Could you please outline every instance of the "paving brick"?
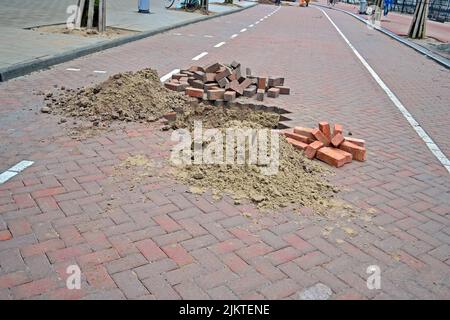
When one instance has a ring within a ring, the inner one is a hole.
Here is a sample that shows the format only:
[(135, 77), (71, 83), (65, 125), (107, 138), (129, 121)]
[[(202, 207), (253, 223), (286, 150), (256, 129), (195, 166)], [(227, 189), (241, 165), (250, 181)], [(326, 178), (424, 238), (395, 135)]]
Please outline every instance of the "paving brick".
[(230, 253), (223, 255), (221, 258), (225, 264), (232, 271), (236, 273), (240, 274), (248, 272), (251, 270), (251, 266), (237, 255), (234, 253)]
[(26, 272), (22, 270), (14, 272), (0, 275), (0, 289), (8, 288), (12, 288), (30, 281), (30, 279)]
[(150, 277), (142, 281), (148, 290), (159, 300), (176, 300), (180, 299), (179, 294), (173, 289), (171, 285), (166, 282), (161, 276), (153, 273)]
[(150, 239), (146, 239), (146, 240), (139, 241), (135, 243), (136, 246), (139, 250), (144, 256), (150, 262), (165, 258), (167, 257), (166, 255), (155, 242)]
[(264, 255), (272, 251), (273, 251), (273, 249), (265, 244), (261, 243), (256, 243), (244, 248), (237, 250), (236, 252), (239, 256), (245, 260), (249, 261), (251, 259), (255, 257)]
[(237, 300), (238, 298), (228, 287), (224, 286), (220, 286), (207, 290), (207, 292), (212, 299), (217, 300)]
[(65, 245), (63, 241), (58, 239), (51, 239), (37, 244), (33, 244), (22, 247), (21, 251), (23, 257), (26, 257), (34, 255), (41, 254), (51, 251), (63, 248), (65, 247)]
[(263, 230), (259, 232), (260, 239), (273, 248), (276, 249), (287, 247), (289, 245), (281, 238), (283, 237), (278, 236), (271, 232), (267, 230)]
[(352, 155), (349, 153), (345, 151), (328, 147), (324, 147), (320, 149), (319, 149), (316, 154), (317, 159), (321, 160), (330, 165), (334, 166), (338, 168), (343, 166), (344, 164), (349, 163), (350, 163), (352, 159)]
[(134, 253), (126, 256), (122, 258), (115, 260), (109, 262), (105, 265), (107, 269), (109, 274), (113, 274), (119, 272), (136, 268), (140, 266), (148, 264), (148, 261), (142, 254), (138, 253)]
[(185, 265), (174, 270), (168, 271), (165, 275), (168, 282), (172, 285), (176, 284), (196, 278), (196, 277), (205, 275), (205, 269), (197, 263), (192, 263), (188, 265)]
[(141, 296), (149, 294), (149, 292), (146, 288), (140, 281), (137, 276), (133, 271), (128, 270), (117, 273), (112, 276), (114, 280), (117, 285), (128, 299), (135, 299)]
[(43, 294), (51, 290), (57, 288), (58, 284), (56, 280), (52, 278), (46, 278), (42, 279), (23, 284), (12, 288), (12, 293), (15, 299), (23, 299), (32, 297), (41, 294)]
[(228, 269), (224, 268), (204, 275), (197, 278), (196, 279), (196, 283), (204, 290), (213, 288), (217, 287), (221, 285), (225, 285), (230, 281), (238, 278), (238, 276)]
[(22, 218), (18, 219), (10, 220), (8, 222), (8, 227), (13, 236), (13, 237), (17, 237), (32, 233), (31, 225), (30, 224), (26, 219)]
[(262, 289), (261, 293), (269, 299), (273, 300), (278, 299), (282, 299), (287, 297), (293, 294), (299, 290), (300, 288), (296, 282), (291, 279), (283, 279)]
[(294, 260), (302, 269), (307, 270), (315, 266), (321, 265), (325, 263), (330, 261), (330, 258), (325, 255), (319, 251), (312, 251)]
[(77, 257), (77, 260), (82, 268), (89, 268), (98, 265), (106, 263), (120, 258), (116, 250), (112, 249), (105, 249), (103, 250), (90, 253)]
[(0, 241), (6, 241), (12, 239), (12, 235), (10, 231), (8, 230), (4, 230), (0, 231)]
[(179, 244), (172, 244), (170, 245), (162, 248), (162, 250), (166, 253), (168, 257), (175, 261), (179, 266), (181, 266), (189, 264), (193, 262), (193, 259), (191, 255)]
[(191, 251), (209, 246), (214, 244), (218, 242), (216, 238), (211, 235), (207, 235), (201, 236), (184, 241), (181, 243), (184, 248), (188, 251)]
[(291, 247), (285, 247), (285, 248), (272, 252), (266, 256), (271, 262), (272, 264), (276, 266), (292, 260), (298, 257), (301, 253), (295, 249)]
[(78, 246), (74, 246), (55, 250), (52, 251), (47, 253), (48, 257), (52, 264), (54, 263), (66, 261), (79, 256), (87, 254), (91, 252), (91, 249), (86, 245), (76, 245)]
[(251, 272), (244, 275), (240, 278), (235, 280), (230, 281), (228, 287), (234, 292), (239, 295), (248, 294), (246, 293), (253, 292), (261, 288), (261, 289), (269, 285), (270, 281), (266, 280), (263, 276), (256, 272)]

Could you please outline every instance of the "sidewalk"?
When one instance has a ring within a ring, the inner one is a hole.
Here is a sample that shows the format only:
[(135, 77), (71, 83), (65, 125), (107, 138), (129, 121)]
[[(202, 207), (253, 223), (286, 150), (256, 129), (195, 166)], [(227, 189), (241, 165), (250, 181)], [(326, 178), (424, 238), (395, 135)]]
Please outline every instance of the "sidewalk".
[[(68, 6), (72, 5), (77, 1), (71, 0), (61, 0), (56, 2), (51, 0), (40, 0), (38, 6), (34, 1), (28, 0), (21, 1), (0, 0), (0, 54), (0, 71), (22, 64), (31, 63), (87, 47), (109, 43), (113, 39), (101, 36), (91, 36), (87, 37), (71, 34), (60, 34), (35, 31), (28, 29), (37, 26), (65, 23), (69, 16), (66, 12)], [(130, 30), (137, 34), (143, 32), (149, 32), (163, 28), (167, 28), (182, 23), (194, 22), (206, 16), (199, 13), (189, 13), (182, 10), (166, 10), (163, 0), (155, 0), (151, 2), (151, 14), (138, 14), (136, 0), (109, 0), (107, 10), (107, 26)], [(249, 7), (255, 5), (253, 1), (236, 1), (237, 6), (229, 6), (221, 5), (222, 1), (211, 1), (209, 8), (213, 15), (239, 10), (242, 7)]]
[[(412, 15), (402, 14), (395, 12), (389, 12), (387, 17), (382, 16), (381, 22), (381, 26), (386, 29), (398, 35), (402, 36), (406, 36), (408, 33), (409, 27), (412, 20)], [(450, 42), (450, 23), (443, 23), (427, 20), (427, 37), (435, 39), (439, 41), (439, 42), (448, 43)], [(351, 4), (338, 2), (335, 6), (337, 8), (343, 9), (359, 15), (359, 16), (369, 20), (369, 16), (360, 14), (358, 12), (359, 4)], [(319, 0), (315, 1), (323, 5), (327, 4), (327, 0)]]

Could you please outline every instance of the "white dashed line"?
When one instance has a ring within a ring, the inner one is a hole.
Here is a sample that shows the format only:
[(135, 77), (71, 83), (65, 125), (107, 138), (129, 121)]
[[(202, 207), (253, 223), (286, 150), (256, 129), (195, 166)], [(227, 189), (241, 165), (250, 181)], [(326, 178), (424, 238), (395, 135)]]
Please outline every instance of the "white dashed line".
[(179, 33), (173, 33), (173, 35), (177, 36), (181, 36), (183, 34)]
[(211, 38), (214, 36), (210, 35), (204, 35), (205, 38)]
[(104, 74), (108, 72), (106, 71), (100, 70), (96, 70), (92, 72), (95, 72), (93, 73)]
[(238, 34), (233, 34), (230, 38), (232, 39), (238, 36)]
[(164, 82), (169, 79), (172, 75), (180, 72), (180, 69), (175, 69), (173, 70), (159, 79), (161, 80), (159, 81)]
[(334, 27), (356, 56), (368, 71), (374, 79), (387, 95), (413, 128), (419, 136), (425, 143), (428, 148), (447, 170), (450, 174), (450, 161), (444, 154), (431, 138), (414, 118), (406, 108), (367, 62), (350, 42), (347, 38), (332, 20), (325, 11), (320, 8), (316, 8), (324, 14)]
[(193, 58), (192, 59), (192, 60), (197, 61), (208, 54), (208, 52), (202, 52), (202, 53), (198, 55)]
[(80, 69), (74, 68), (68, 68), (65, 70), (69, 71), (73, 71), (76, 72), (80, 71)]
[(225, 44), (227, 42), (221, 42), (217, 44), (213, 47), (218, 48)]
[(255, 25), (260, 23), (260, 21), (256, 21), (255, 24)]
[(244, 28), (240, 30), (241, 33), (247, 31), (247, 30), (248, 29)]
[(33, 164), (35, 163), (33, 161), (23, 160), (15, 165), (4, 172), (0, 174), (0, 184), (2, 184), (10, 179)]
[(250, 24), (249, 26), (250, 28), (254, 27), (254, 24)]

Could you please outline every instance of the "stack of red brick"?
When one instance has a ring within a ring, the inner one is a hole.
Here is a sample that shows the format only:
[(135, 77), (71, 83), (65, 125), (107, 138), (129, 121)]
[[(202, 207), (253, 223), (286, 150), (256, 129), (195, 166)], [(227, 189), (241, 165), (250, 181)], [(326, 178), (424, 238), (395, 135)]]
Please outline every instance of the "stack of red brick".
[(366, 157), (365, 140), (348, 137), (343, 135), (343, 127), (339, 124), (334, 125), (333, 134), (328, 122), (319, 122), (319, 128), (312, 128), (296, 127), (293, 129), (288, 129), (283, 132), (286, 137), (288, 142), (298, 149), (303, 150), (306, 156), (310, 159), (316, 158), (328, 164), (336, 167), (340, 167), (347, 163), (349, 163), (353, 160), (361, 161), (365, 161)]
[(186, 70), (182, 70), (177, 74), (172, 75), (172, 78), (164, 84), (166, 88), (175, 91), (184, 92), (189, 96), (211, 101), (232, 101), (237, 97), (242, 95), (251, 98), (256, 95), (256, 100), (263, 101), (266, 93), (268, 97), (276, 98), (281, 94), (290, 94), (290, 88), (284, 85), (284, 78), (280, 77), (261, 77), (253, 76), (250, 69), (246, 67), (246, 76), (242, 76), (241, 64), (235, 61), (228, 65), (216, 62), (204, 67), (198, 66), (192, 66)]

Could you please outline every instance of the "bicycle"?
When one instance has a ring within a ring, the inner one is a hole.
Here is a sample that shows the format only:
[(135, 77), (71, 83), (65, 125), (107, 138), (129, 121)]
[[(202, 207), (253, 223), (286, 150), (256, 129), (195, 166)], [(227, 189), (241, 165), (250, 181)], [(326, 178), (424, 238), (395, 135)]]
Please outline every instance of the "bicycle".
[[(184, 9), (189, 12), (193, 12), (201, 8), (201, 5), (200, 0), (182, 0), (181, 4)], [(164, 0), (166, 9), (170, 8), (174, 4), (176, 0)]]
[(327, 0), (327, 6), (333, 6), (334, 7), (336, 2), (338, 1), (336, 0)]

